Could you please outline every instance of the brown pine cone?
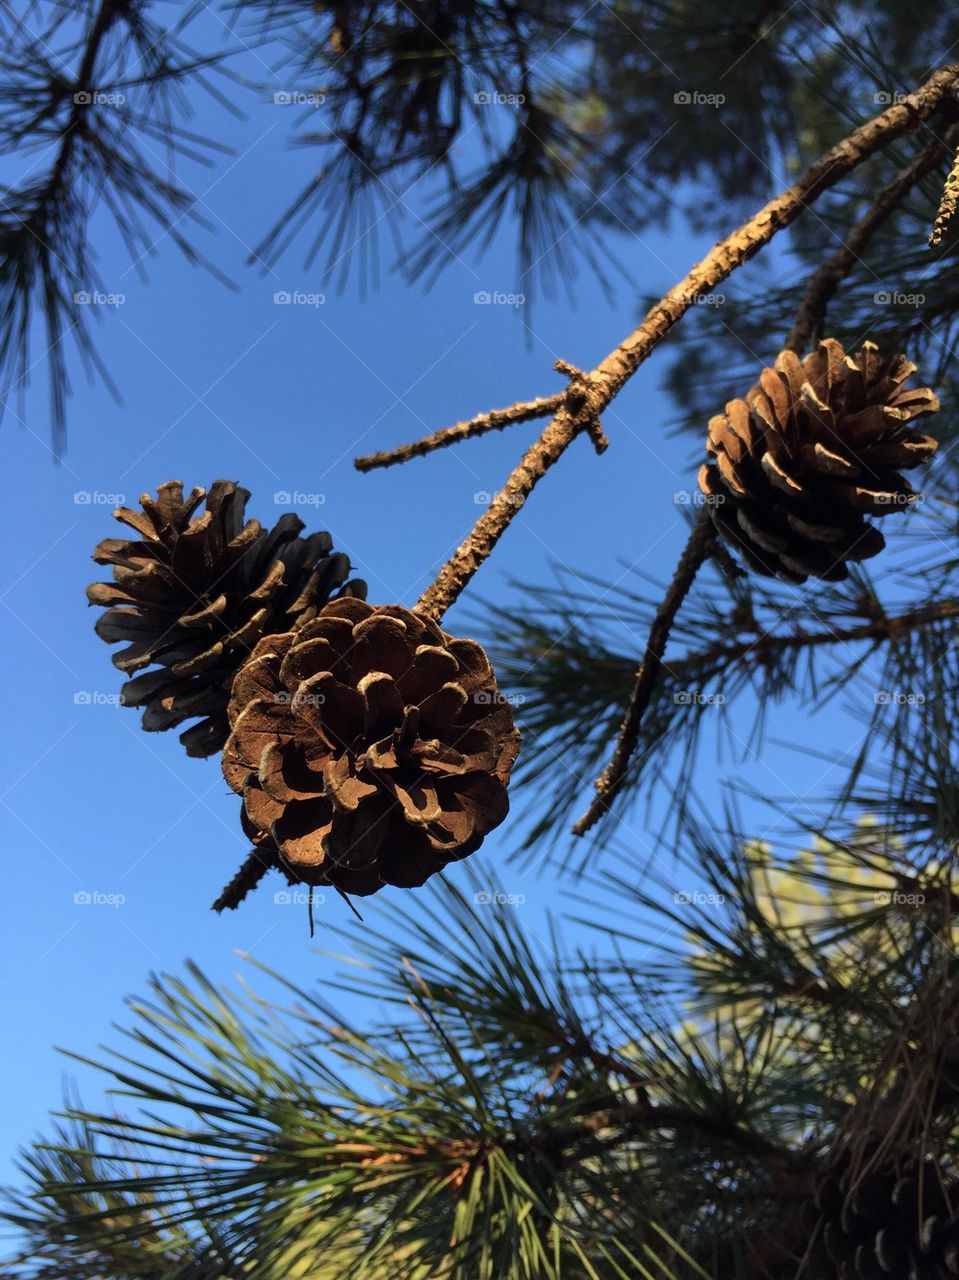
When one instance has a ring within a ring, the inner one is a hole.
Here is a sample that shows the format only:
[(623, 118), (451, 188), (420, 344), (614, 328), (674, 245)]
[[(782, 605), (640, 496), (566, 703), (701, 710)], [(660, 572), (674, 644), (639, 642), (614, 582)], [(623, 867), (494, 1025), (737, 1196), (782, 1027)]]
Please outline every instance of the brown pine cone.
[(340, 599), (327, 604), (315, 619), (287, 635), (263, 638), (236, 678), (229, 707), (231, 733), (222, 757), (225, 778), (244, 799), (244, 827), (255, 844), (277, 843), (285, 867), (310, 884), (331, 884), (349, 893), (367, 895), (387, 884), (413, 888), (449, 862), (472, 853), (508, 813), (507, 786), (520, 741), (509, 705), (498, 690), (485, 650), (474, 641), (451, 637), (426, 615), (393, 605), (375, 607), (357, 599)]
[(944, 1279), (959, 1275), (959, 1185), (929, 1158), (923, 1162), (907, 1160), (854, 1175), (844, 1163), (823, 1178), (815, 1192), (815, 1208), (808, 1214), (808, 1267), (799, 1274), (812, 1280), (872, 1280), (879, 1277)]
[[(347, 555), (332, 552), (331, 535), (321, 531), (301, 539), (302, 521), (293, 513), (284, 514), (270, 532), (243, 516), (250, 494), (231, 481), (215, 481), (208, 494), (198, 487), (184, 500), (182, 481), (171, 481), (159, 487), (157, 497), (141, 496), (142, 512), (120, 507), (113, 516), (136, 531), (138, 539), (105, 539), (92, 553), (96, 563), (113, 565), (113, 583), (94, 583), (86, 589), (89, 603), (108, 607), (96, 623), (97, 634), (108, 643), (128, 641), (130, 646), (113, 655), (113, 664), (126, 673), (155, 668), (126, 682), (121, 689), (122, 705), (144, 707), (143, 729), (165, 730), (195, 717), (203, 718), (179, 736), (190, 756), (207, 756), (221, 749), (229, 732), (226, 711), (233, 676), (262, 636), (290, 630), (299, 621), (311, 618), (335, 594), (365, 595), (365, 582), (346, 582), (351, 568)], [(205, 512), (193, 518), (205, 496)]]
[(827, 339), (801, 361), (793, 351), (783, 351), (744, 398), (729, 401), (724, 413), (710, 419), (707, 449), (715, 460), (702, 466), (698, 479), (718, 533), (755, 572), (800, 583), (810, 576), (836, 582), (848, 576), (847, 562), (868, 559), (884, 548), (884, 538), (865, 518), (903, 510), (918, 497), (899, 469), (911, 469), (933, 456), (938, 441), (910, 430), (911, 420), (937, 412), (940, 402), (930, 389), (903, 386), (917, 367), (901, 355), (885, 361), (870, 341), (851, 357), (837, 340)]

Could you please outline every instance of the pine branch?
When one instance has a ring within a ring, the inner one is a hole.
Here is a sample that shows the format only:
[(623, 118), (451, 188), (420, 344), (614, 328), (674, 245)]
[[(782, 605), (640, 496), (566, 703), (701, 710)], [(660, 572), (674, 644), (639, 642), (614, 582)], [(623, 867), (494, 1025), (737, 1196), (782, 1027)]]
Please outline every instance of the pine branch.
[[(137, 263), (153, 245), (147, 223), (157, 223), (189, 260), (203, 262), (177, 225), (186, 217), (201, 223), (192, 194), (171, 176), (171, 164), (155, 169), (152, 148), (138, 145), (162, 140), (170, 153), (203, 162), (209, 150), (229, 150), (176, 125), (170, 107), (170, 93), (190, 77), (207, 87), (201, 73), (219, 62), (218, 55), (198, 56), (181, 44), (179, 30), (195, 13), (190, 10), (169, 29), (155, 28), (147, 19), (148, 0), (83, 0), (77, 16), (89, 15), (79, 41), (68, 41), (65, 15), (57, 13), (42, 36), (26, 38), (27, 25), (17, 21), (14, 33), (19, 40), (0, 59), (10, 85), (3, 96), (0, 130), (8, 148), (42, 148), (52, 156), (46, 172), (2, 189), (4, 210), (0, 223), (0, 365), (23, 396), (30, 368), (29, 349), (34, 311), (41, 313), (45, 321), (54, 450), (62, 448), (68, 382), (65, 341), (71, 335), (87, 370), (97, 373), (118, 399), (118, 393), (91, 340), (87, 296), (99, 281), (88, 241), (89, 217), (98, 200), (112, 216), (119, 237)], [(145, 106), (136, 107), (135, 91), (145, 97)]]
[(882, 190), (867, 212), (850, 230), (841, 247), (824, 262), (809, 279), (792, 329), (785, 342), (785, 347), (802, 355), (822, 338), (825, 309), (842, 281), (859, 262), (873, 236), (920, 180), (938, 167), (959, 139), (959, 131), (954, 126), (941, 138), (936, 138)]
[(455, 443), (512, 425), (553, 415), (562, 403), (565, 394), (559, 392), (553, 396), (517, 403), (505, 409), (494, 409), (468, 420), (440, 430), (421, 439), (393, 449), (355, 458), (354, 465), (357, 470), (364, 472), (401, 463)]
[[(123, 1048), (105, 1064), (133, 1114), (70, 1112), (84, 1133), (58, 1133), (26, 1155), (28, 1190), (7, 1203), (6, 1219), (24, 1234), (23, 1274), (41, 1280), (146, 1275), (151, 1264), (182, 1267), (184, 1275), (254, 1274), (275, 1280), (307, 1270), (319, 1280), (565, 1280), (585, 1276), (579, 1261), (592, 1257), (595, 1275), (641, 1276), (644, 1269), (608, 1260), (639, 1257), (647, 1275), (704, 1277), (759, 1274), (757, 1257), (784, 1261), (804, 1238), (797, 1227), (824, 1174), (882, 1113), (895, 1135), (893, 1156), (949, 1152), (957, 1065), (946, 976), (955, 959), (943, 945), (945, 922), (870, 901), (905, 859), (883, 859), (880, 833), (869, 827), (845, 864), (829, 857), (816, 872), (824, 891), (818, 898), (798, 892), (815, 872), (799, 859), (784, 883), (769, 853), (731, 833), (729, 849), (681, 848), (683, 867), (725, 895), (724, 915), (643, 890), (635, 873), (610, 886), (615, 907), (593, 922), (615, 951), (615, 963), (580, 962), (574, 1011), (568, 963), (558, 950), (544, 965), (511, 908), (476, 911), (467, 892), (426, 891), (427, 911), (390, 903), (380, 937), (349, 927), (350, 951), (366, 958), (341, 985), (383, 1010), (362, 1032), (328, 1007), (329, 975), (316, 993), (287, 980), (291, 1008), (217, 988), (193, 968), (189, 980), (156, 979)], [(915, 870), (919, 885), (940, 884), (956, 895), (944, 866)], [(800, 904), (823, 918), (786, 918)], [(468, 948), (446, 948), (450, 935), (470, 939)], [(930, 1097), (942, 1103), (929, 1130)], [(557, 1060), (568, 1068), (555, 1089)]]
[(943, 600), (892, 615), (884, 615), (852, 627), (833, 627), (820, 631), (801, 630), (786, 634), (762, 633), (753, 639), (715, 645), (701, 651), (683, 656), (670, 665), (676, 674), (696, 673), (700, 680), (749, 658), (757, 666), (765, 666), (772, 655), (788, 650), (798, 650), (870, 640), (878, 642), (898, 642), (907, 634), (934, 625), (959, 618), (959, 600)]
[(573, 834), (583, 836), (608, 810), (621, 789), (639, 739), (642, 718), (654, 693), (662, 665), (663, 656), (673, 622), (691, 588), (700, 567), (710, 555), (715, 538), (715, 530), (707, 510), (702, 508), (669, 587), (652, 623), (643, 659), (637, 671), (633, 689), (612, 757), (595, 784), (597, 794), (587, 811), (573, 826)]
[(897, 137), (918, 127), (939, 105), (959, 77), (959, 65), (941, 68), (914, 92), (857, 129), (821, 157), (796, 183), (775, 197), (742, 226), (719, 243), (652, 308), (641, 325), (589, 373), (571, 381), (564, 402), (538, 440), (530, 448), (469, 534), (415, 606), (439, 621), (488, 556), (534, 488), (580, 433), (590, 427), (658, 344), (699, 297), (709, 293), (796, 218), (823, 193), (854, 168)]
[(276, 869), (283, 871), (289, 884), (297, 883), (296, 878), (286, 871), (276, 850), (262, 850), (254, 848), (250, 852), (236, 873), (212, 905), (212, 910), (219, 913), (226, 909), (236, 909), (251, 891), (252, 893), (269, 870)]

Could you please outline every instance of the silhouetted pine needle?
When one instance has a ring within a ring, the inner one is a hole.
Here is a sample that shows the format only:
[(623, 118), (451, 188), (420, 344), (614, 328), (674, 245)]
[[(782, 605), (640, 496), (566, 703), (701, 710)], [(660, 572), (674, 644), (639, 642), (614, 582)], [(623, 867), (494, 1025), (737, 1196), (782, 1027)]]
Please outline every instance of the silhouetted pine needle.
[[(948, 898), (959, 890), (954, 866), (899, 849), (876, 821), (812, 834), (799, 851), (749, 839), (728, 810), (725, 825), (686, 823), (673, 864), (639, 881), (626, 854), (619, 867), (595, 877), (584, 921), (595, 930), (596, 948), (570, 956), (558, 937), (544, 937), (494, 886), (506, 882), (475, 865), (461, 888), (433, 886), (420, 909), (385, 903), (382, 923), (343, 929), (356, 964), (337, 983), (278, 978), (283, 1002), (216, 986), (192, 965), (185, 978), (154, 978), (148, 1000), (134, 1000), (123, 1042), (97, 1063), (124, 1097), (124, 1112), (88, 1110), (73, 1097), (52, 1136), (22, 1153), (22, 1189), (7, 1194), (3, 1215), (26, 1241), (17, 1261), (26, 1280), (223, 1274), (223, 1266), (277, 1280), (303, 1267), (321, 1280), (447, 1277), (451, 1280), (587, 1279), (579, 1264), (632, 1256), (672, 1280), (735, 1275), (756, 1253), (805, 1247), (793, 1211), (809, 1198), (836, 1148), (869, 1139), (877, 1123), (902, 1153), (927, 1151), (947, 1177), (950, 1162), (935, 1157), (957, 1136), (947, 1068), (935, 1064), (951, 1033), (941, 1018), (951, 979)], [(350, 993), (366, 1012), (363, 1031), (331, 1005), (338, 989)], [(898, 883), (917, 885), (925, 895), (918, 909), (902, 909), (888, 890)], [(925, 1084), (921, 1094), (902, 1090), (904, 1078)], [(932, 1055), (921, 1061), (916, 1035)]]
[(180, 125), (184, 106), (176, 95), (181, 81), (199, 79), (218, 62), (219, 55), (194, 55), (179, 35), (197, 9), (191, 5), (171, 29), (160, 28), (147, 16), (148, 0), (103, 0), (100, 5), (78, 4), (72, 12), (51, 6), (37, 7), (50, 17), (40, 36), (9, 14), (6, 20), (12, 43), (4, 65), (9, 81), (0, 105), (0, 136), (26, 155), (45, 147), (46, 168), (3, 187), (0, 221), (0, 367), (5, 400), (15, 391), (22, 397), (35, 356), (31, 348), (35, 316), (44, 324), (44, 347), (38, 362), (49, 368), (54, 449), (62, 448), (68, 390), (67, 349), (72, 342), (90, 372), (98, 374), (115, 393), (113, 381), (95, 353), (89, 312), (76, 297), (102, 287), (87, 236), (88, 217), (97, 199), (104, 203), (136, 264), (151, 252), (156, 230), (161, 230), (194, 261), (202, 262), (177, 224), (186, 218), (199, 221), (192, 192), (159, 169), (154, 144), (160, 144), (166, 159), (206, 160), (221, 147)]
[[(250, 42), (278, 51), (274, 84), (244, 87), (250, 95), (290, 89), (322, 94), (323, 128), (306, 127), (296, 139), (320, 154), (321, 178), (311, 180), (260, 246), (269, 263), (301, 236), (310, 261), (323, 253), (330, 280), (343, 289), (354, 266), (362, 289), (376, 284), (381, 267), (379, 233), (389, 227), (390, 258), (423, 280), (499, 231), (517, 239), (517, 292), (526, 298), (564, 286), (572, 302), (577, 271), (589, 272), (607, 288), (623, 268), (623, 254), (608, 237), (664, 223), (680, 208), (714, 233), (771, 191), (787, 173), (835, 140), (837, 128), (872, 115), (882, 96), (921, 77), (937, 49), (953, 47), (955, 19), (929, 4), (907, 32), (895, 0), (877, 5), (867, 28), (841, 29), (833, 17), (798, 5), (771, 18), (754, 0), (739, 0), (713, 20), (681, 3), (637, 3), (612, 11), (530, 0), (419, 0), (414, 4), (311, 5), (271, 0), (237, 0), (225, 6), (224, 47), (196, 52), (186, 42), (186, 28), (202, 6), (188, 4), (171, 28), (154, 19), (155, 0), (77, 0), (68, 6), (35, 0), (0, 15), (7, 53), (0, 52), (0, 139), (23, 154), (69, 136), (74, 79), (91, 48), (99, 91), (128, 93), (128, 118), (93, 107), (82, 117), (99, 165), (124, 142), (113, 169), (84, 182), (80, 162), (61, 166), (56, 182), (75, 222), (85, 225), (101, 185), (138, 266), (155, 235), (140, 224), (169, 232), (194, 213), (189, 190), (160, 171), (173, 156), (193, 164), (216, 152), (216, 144), (187, 127), (193, 85), (237, 110), (210, 74)], [(76, 237), (54, 247), (43, 272), (34, 254), (6, 272), (19, 297), (6, 321), (7, 381), (19, 392), (32, 357), (50, 365), (53, 421), (61, 433), (67, 385), (65, 334), (91, 359), (90, 321), (63, 310), (64, 281), (91, 267)], [(888, 308), (879, 329), (911, 349), (950, 349), (959, 302), (941, 265), (955, 256), (955, 236), (935, 260), (900, 218), (881, 245), (896, 287), (928, 283), (929, 320)], [(818, 258), (863, 191), (859, 187), (824, 199), (793, 236), (800, 257)], [(775, 289), (722, 316), (754, 350), (778, 327), (782, 300)], [(684, 413), (696, 419), (711, 377), (705, 367), (701, 377), (676, 386)], [(716, 367), (729, 376), (743, 352), (713, 325)], [(48, 350), (25, 355), (33, 317), (44, 317)], [(915, 210), (925, 219), (938, 194), (930, 179)], [(1, 194), (16, 209), (21, 194), (14, 183)], [(189, 238), (181, 229), (173, 243), (189, 253)], [(863, 170), (880, 182), (883, 160)], [(405, 203), (409, 236), (398, 240)], [(889, 149), (892, 160), (904, 154), (905, 142)]]

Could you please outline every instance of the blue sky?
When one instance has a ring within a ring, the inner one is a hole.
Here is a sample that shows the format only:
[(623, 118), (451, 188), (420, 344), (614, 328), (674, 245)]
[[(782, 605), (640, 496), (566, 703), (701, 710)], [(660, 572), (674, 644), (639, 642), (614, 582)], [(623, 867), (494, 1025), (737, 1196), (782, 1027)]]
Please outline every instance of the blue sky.
[[(29, 1140), (60, 1100), (63, 1074), (77, 1076), (86, 1100), (95, 1102), (100, 1084), (54, 1052), (55, 1043), (88, 1054), (124, 1019), (123, 997), (143, 991), (150, 970), (178, 970), (187, 955), (225, 981), (239, 970), (238, 948), (302, 982), (321, 981), (332, 965), (309, 941), (303, 910), (274, 902), (272, 880), (237, 912), (215, 917), (208, 906), (247, 850), (237, 824), (237, 801), (221, 778), (218, 762), (186, 760), (174, 734), (144, 735), (135, 712), (112, 705), (120, 680), (84, 600), (84, 586), (99, 575), (89, 556), (96, 541), (115, 532), (110, 509), (173, 476), (195, 485), (228, 476), (253, 491), (250, 513), (269, 524), (282, 512), (273, 495), (297, 490), (312, 497), (298, 508), (311, 527), (327, 527), (369, 583), (372, 601), (412, 604), (479, 514), (476, 495), (497, 490), (538, 427), (523, 425), (398, 468), (362, 476), (351, 467), (354, 454), (386, 448), (489, 408), (558, 389), (554, 358), (590, 368), (621, 340), (639, 318), (635, 290), (624, 285), (611, 305), (586, 273), (575, 283), (577, 306), (541, 300), (530, 319), (511, 305), (475, 303), (476, 292), (522, 293), (509, 227), (481, 260), (454, 261), (428, 295), (393, 273), (364, 301), (352, 283), (339, 297), (302, 260), (303, 242), (264, 275), (244, 266), (248, 253), (317, 160), (287, 146), (296, 110), (237, 89), (247, 118), (239, 121), (202, 97), (192, 126), (231, 143), (235, 153), (211, 170), (185, 168), (182, 175), (214, 229), (196, 242), (241, 288), (236, 294), (185, 262), (160, 234), (143, 284), (102, 212), (94, 220), (100, 281), (122, 304), (97, 307), (96, 341), (125, 398), (119, 407), (101, 385), (88, 386), (75, 362), (67, 453), (58, 466), (52, 457), (40, 334), (25, 417), (11, 398), (3, 425), (6, 489), (3, 514), (7, 762), (0, 821), (8, 868), (1, 934), (9, 988), (4, 1026), (6, 1133), (12, 1146)], [(506, 577), (543, 582), (555, 561), (616, 580), (626, 564), (663, 579), (671, 574), (686, 531), (673, 493), (693, 486), (688, 442), (667, 437), (673, 407), (659, 389), (666, 358), (662, 352), (642, 369), (604, 417), (612, 447), (601, 459), (581, 440), (537, 489), (467, 593), (464, 604), (515, 599)], [(608, 236), (642, 293), (665, 291), (717, 238), (691, 235), (675, 224), (668, 232)], [(525, 895), (529, 924), (536, 929), (546, 907), (563, 907), (556, 870), (519, 872), (507, 862), (519, 833), (508, 823), (489, 839), (483, 853), (494, 888)], [(823, 766), (776, 749), (752, 768), (751, 781), (773, 795), (814, 786)], [(317, 910), (321, 946), (325, 921), (345, 922), (345, 905), (330, 897)], [(424, 210), (419, 191), (403, 201), (405, 228), (416, 233)], [(278, 291), (326, 295), (321, 305), (274, 303)], [(805, 733), (805, 712), (779, 721), (780, 737)], [(256, 50), (239, 62), (251, 79), (266, 75)], [(843, 731), (839, 715), (828, 715), (819, 741)], [(647, 840), (637, 816), (623, 841)], [(463, 623), (462, 603), (446, 619), (451, 629)]]

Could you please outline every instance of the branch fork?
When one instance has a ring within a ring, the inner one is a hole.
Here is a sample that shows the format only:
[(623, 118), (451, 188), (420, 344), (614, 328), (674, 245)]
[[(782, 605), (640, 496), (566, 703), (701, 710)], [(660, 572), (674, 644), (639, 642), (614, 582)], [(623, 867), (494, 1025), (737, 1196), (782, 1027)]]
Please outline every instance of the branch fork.
[[(959, 77), (959, 63), (940, 67), (923, 85), (856, 129), (813, 164), (796, 182), (773, 198), (739, 228), (720, 242), (649, 310), (639, 326), (588, 373), (561, 359), (553, 366), (570, 381), (562, 393), (487, 413), (394, 451), (355, 460), (361, 471), (391, 464), (506, 425), (552, 415), (539, 438), (526, 451), (500, 491), (415, 606), (439, 621), (489, 555), (535, 486), (581, 432), (588, 435), (599, 454), (608, 446), (599, 416), (687, 310), (800, 216), (819, 196), (899, 136), (912, 131), (954, 94)], [(713, 555), (728, 576), (734, 569), (720, 550), (705, 510), (696, 524), (665, 599), (655, 619), (614, 755), (597, 784), (597, 797), (573, 830), (582, 835), (608, 808), (626, 774), (642, 716), (652, 694), (671, 624), (702, 562)], [(788, 345), (803, 343), (821, 322), (827, 300), (857, 259), (857, 251), (916, 181), (943, 159), (943, 143), (934, 143), (889, 187), (810, 286)]]

